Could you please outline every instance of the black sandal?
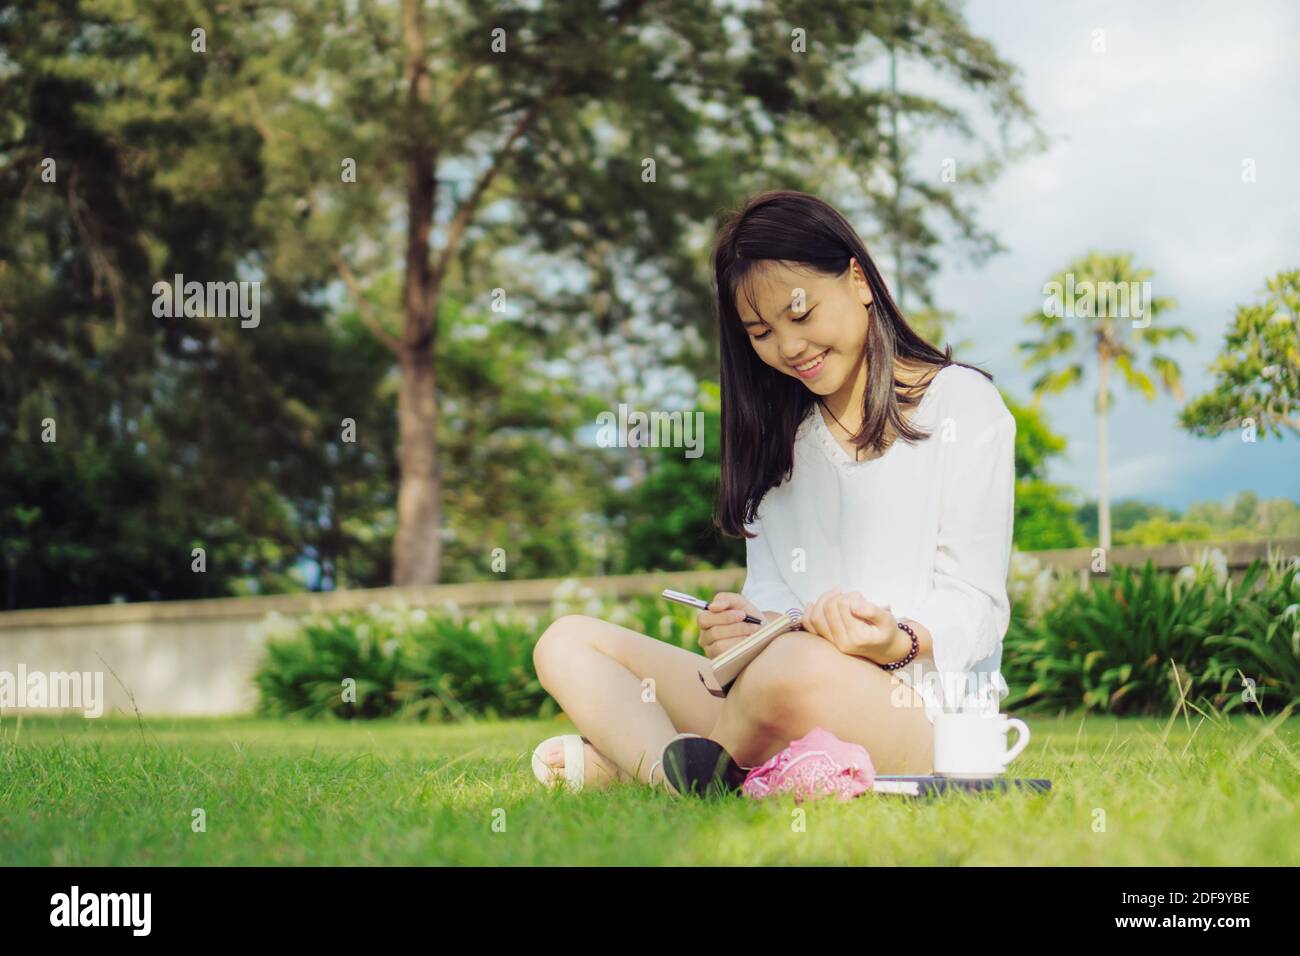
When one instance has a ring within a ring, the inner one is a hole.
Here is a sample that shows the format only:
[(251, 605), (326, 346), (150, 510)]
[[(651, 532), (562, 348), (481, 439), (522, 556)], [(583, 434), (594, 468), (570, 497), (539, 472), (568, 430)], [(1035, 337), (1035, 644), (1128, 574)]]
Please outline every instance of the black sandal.
[(720, 744), (708, 738), (697, 736), (684, 736), (673, 740), (664, 748), (662, 770), (667, 780), (678, 794), (705, 796), (713, 793), (732, 794), (739, 792), (748, 773), (747, 768), (742, 768)]

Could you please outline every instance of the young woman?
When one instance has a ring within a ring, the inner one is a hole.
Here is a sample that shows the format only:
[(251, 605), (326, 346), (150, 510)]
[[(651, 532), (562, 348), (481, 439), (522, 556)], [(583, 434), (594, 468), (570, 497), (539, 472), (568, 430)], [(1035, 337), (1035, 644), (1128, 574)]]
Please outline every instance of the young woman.
[(770, 619), (792, 607), (804, 610), (803, 629), (780, 636), (743, 671), (725, 698), (713, 697), (700, 682), (700, 656), (606, 621), (572, 614), (555, 621), (541, 637), (533, 654), (539, 678), (584, 735), (546, 740), (533, 755), (538, 779), (589, 788), (631, 778), (679, 792), (690, 773), (706, 773), (734, 789), (744, 773), (817, 726), (867, 749), (878, 773), (931, 773), (934, 713), (984, 691), (996, 702), (1010, 693), (998, 669), (1010, 608), (1005, 587), (1012, 533), (1015, 423), (987, 373), (954, 361), (917, 335), (898, 310), (859, 236), (836, 210), (810, 194), (775, 190), (752, 198), (722, 226), (714, 247), (722, 368), (722, 473), (716, 523), (724, 533), (747, 538), (747, 577), (740, 594), (719, 593), (699, 617), (701, 647), (711, 660), (755, 630), (745, 613)]

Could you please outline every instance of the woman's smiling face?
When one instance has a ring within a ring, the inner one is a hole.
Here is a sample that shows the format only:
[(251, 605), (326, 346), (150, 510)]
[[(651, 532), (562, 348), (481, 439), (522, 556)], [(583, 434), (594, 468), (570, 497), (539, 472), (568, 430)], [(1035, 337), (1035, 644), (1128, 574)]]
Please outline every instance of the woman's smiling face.
[(735, 304), (750, 343), (763, 362), (785, 374), (798, 379), (818, 395), (833, 395), (857, 376), (863, 356), (869, 318), (865, 307), (872, 302), (871, 291), (855, 259), (850, 261), (850, 267), (839, 277), (822, 276), (799, 264), (770, 261), (764, 263), (750, 276), (747, 296), (743, 289), (738, 292)]

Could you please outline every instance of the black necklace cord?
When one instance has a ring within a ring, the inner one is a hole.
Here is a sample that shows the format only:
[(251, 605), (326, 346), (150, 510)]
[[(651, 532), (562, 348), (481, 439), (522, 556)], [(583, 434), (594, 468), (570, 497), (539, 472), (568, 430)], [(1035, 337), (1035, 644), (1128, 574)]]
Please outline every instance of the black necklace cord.
[[(819, 396), (818, 401), (826, 410), (841, 428), (848, 433), (849, 431), (834, 414)], [(855, 462), (859, 460), (858, 456), (859, 450), (855, 443), (854, 460)]]

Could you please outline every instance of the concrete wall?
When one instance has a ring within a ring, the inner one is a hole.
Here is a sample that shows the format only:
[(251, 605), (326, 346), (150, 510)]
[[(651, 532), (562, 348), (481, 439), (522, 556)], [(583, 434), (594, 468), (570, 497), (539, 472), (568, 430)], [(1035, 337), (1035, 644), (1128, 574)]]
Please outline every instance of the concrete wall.
[[(12, 690), (22, 671), (39, 679), (58, 672), (102, 673), (103, 712), (152, 715), (221, 715), (249, 712), (256, 702), (251, 678), (262, 656), (267, 615), (276, 614), (289, 619), (320, 611), (339, 611), (402, 603), (410, 607), (441, 608), (449, 603), (467, 612), (489, 607), (514, 607), (544, 614), (551, 609), (554, 592), (566, 578), (408, 588), (388, 588), (264, 597), (141, 603), (0, 612), (0, 717), (12, 711), (45, 712), (49, 707), (19, 707), (3, 698), (7, 679)], [(657, 593), (664, 588), (686, 589), (702, 584), (716, 590), (739, 590), (744, 580), (743, 568), (720, 571), (631, 575), (569, 581), (602, 596)], [(83, 706), (61, 708), (85, 713)]]
[[(249, 598), (144, 603), (0, 612), (0, 681), (13, 690), (22, 669), (29, 675), (76, 671), (102, 674), (103, 712), (152, 715), (218, 715), (248, 712), (256, 701), (251, 679), (265, 644), (264, 622), (271, 613), (292, 619), (311, 612), (362, 609), (372, 604), (438, 608), (450, 603), (467, 612), (486, 607), (514, 607), (548, 614), (554, 592), (565, 578), (406, 588), (392, 588)], [(739, 591), (745, 579), (744, 568), (705, 572), (655, 573), (577, 580), (577, 584), (599, 595), (615, 597), (658, 593), (665, 588)], [(1265, 542), (1193, 543), (1150, 549), (1113, 549), (1109, 557), (1111, 566), (1155, 560), (1158, 567), (1173, 569), (1187, 564), (1211, 546), (1224, 552), (1229, 568), (1236, 571), (1267, 551)], [(1043, 565), (1071, 572), (1085, 571), (1093, 558), (1090, 549), (1033, 553)], [(1273, 548), (1289, 558), (1300, 552), (1300, 540), (1273, 542)], [(18, 708), (0, 698), (5, 714)]]

